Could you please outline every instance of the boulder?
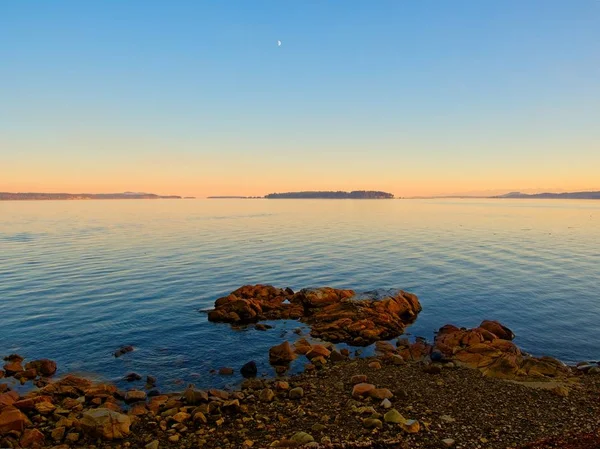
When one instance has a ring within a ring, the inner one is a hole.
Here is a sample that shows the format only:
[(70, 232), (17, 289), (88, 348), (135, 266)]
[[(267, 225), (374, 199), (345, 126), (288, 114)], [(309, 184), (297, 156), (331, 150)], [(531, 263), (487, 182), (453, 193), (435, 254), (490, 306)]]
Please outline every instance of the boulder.
[(311, 350), (312, 346), (305, 338), (301, 338), (294, 343), (294, 348), (296, 353), (304, 355), (308, 354)]
[(296, 355), (288, 341), (286, 341), (278, 345), (274, 346), (270, 348), (269, 353), (269, 360), (272, 365), (284, 365), (288, 364), (296, 358)]
[(257, 375), (257, 366), (255, 362), (251, 361), (245, 364), (244, 364), (240, 370), (240, 372), (244, 378), (249, 378), (256, 377)]
[(57, 372), (57, 366), (56, 362), (48, 359), (38, 359), (40, 360), (35, 360), (28, 363), (25, 366), (26, 369), (34, 369), (38, 374), (46, 377), (51, 376)]
[(506, 340), (512, 340), (515, 338), (515, 334), (507, 327), (503, 325), (497, 321), (484, 320), (479, 327), (488, 331), (495, 335), (498, 338)]
[(24, 371), (21, 361), (16, 360), (14, 361), (10, 361), (4, 365), (4, 372), (5, 370), (7, 376), (11, 376), (23, 371)]
[(129, 435), (130, 431), (131, 420), (129, 416), (110, 410), (103, 408), (99, 408), (86, 411), (80, 421), (81, 428), (88, 436), (104, 438), (108, 440), (121, 439)]
[(134, 347), (130, 345), (126, 345), (128, 346), (124, 346), (115, 351), (114, 356), (118, 358), (119, 357), (127, 353), (134, 351)]
[(20, 445), (24, 448), (39, 448), (43, 446), (45, 438), (43, 433), (37, 429), (26, 429), (23, 433), (20, 439)]
[(139, 401), (145, 401), (148, 395), (144, 392), (139, 390), (128, 390), (125, 396), (125, 402), (127, 403), (131, 403)]
[(311, 349), (306, 355), (309, 360), (313, 360), (313, 359), (318, 357), (322, 357), (326, 359), (330, 356), (331, 352), (326, 348), (323, 345), (317, 344), (313, 345)]
[(16, 408), (12, 406), (6, 406), (0, 410), (0, 436), (12, 431), (22, 432), (26, 427), (31, 425), (31, 423), (25, 414)]

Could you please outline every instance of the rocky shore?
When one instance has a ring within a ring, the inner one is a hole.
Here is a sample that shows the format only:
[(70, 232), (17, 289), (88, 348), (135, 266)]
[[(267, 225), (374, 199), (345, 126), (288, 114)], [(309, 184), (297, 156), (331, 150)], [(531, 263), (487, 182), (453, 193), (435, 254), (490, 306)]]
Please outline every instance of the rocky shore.
[[(571, 367), (549, 357), (535, 358), (523, 353), (512, 341), (514, 332), (496, 321), (484, 321), (478, 328), (468, 329), (448, 325), (441, 328), (433, 342), (403, 338), (390, 341), (376, 340), (376, 356), (354, 359), (349, 351), (321, 338), (325, 334), (335, 341), (357, 340), (361, 346), (374, 335), (387, 335), (405, 318), (414, 319), (402, 310), (420, 310), (417, 297), (403, 292), (377, 299), (371, 298), (359, 306), (355, 293), (347, 290), (320, 289), (295, 293), (263, 286), (247, 286), (227, 300), (218, 299), (214, 309), (237, 314), (241, 321), (256, 322), (272, 312), (265, 304), (280, 304), (283, 315), (296, 309), (311, 325), (311, 336), (298, 336), (297, 342), (283, 342), (269, 350), (269, 358), (279, 374), (276, 378), (256, 378), (256, 366), (251, 362), (221, 369), (225, 375), (239, 369), (246, 379), (236, 390), (198, 389), (191, 385), (181, 392), (159, 392), (151, 375), (144, 379), (132, 372), (126, 376), (133, 381), (146, 381), (146, 387), (120, 391), (116, 386), (71, 375), (57, 376), (57, 364), (47, 359), (27, 362), (18, 354), (7, 355), (0, 377), (0, 448), (147, 448), (188, 448), (237, 449), (277, 447), (352, 448), (563, 449), (599, 449), (600, 445), (600, 364), (587, 361)], [(296, 358), (305, 358), (305, 370), (301, 374), (286, 376), (287, 365)], [(322, 324), (313, 318), (328, 307), (335, 319), (325, 318), (327, 333), (315, 332)], [(18, 383), (33, 387), (21, 394), (15, 390)], [(114, 351), (118, 358), (134, 348), (124, 347)], [(358, 316), (345, 315), (348, 309), (358, 310)], [(337, 321), (341, 332), (328, 327)], [(392, 314), (387, 321), (381, 318), (386, 312)]]

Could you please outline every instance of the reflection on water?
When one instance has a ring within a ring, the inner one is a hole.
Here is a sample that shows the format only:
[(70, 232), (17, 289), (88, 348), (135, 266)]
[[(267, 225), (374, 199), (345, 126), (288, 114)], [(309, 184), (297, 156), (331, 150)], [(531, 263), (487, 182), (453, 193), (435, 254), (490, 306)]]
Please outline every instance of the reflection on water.
[[(162, 387), (190, 381), (200, 385), (235, 383), (237, 378), (217, 377), (208, 370), (228, 365), (237, 368), (250, 359), (257, 360), (260, 372), (269, 372), (267, 348), (285, 338), (293, 341), (298, 322), (272, 322), (275, 328), (264, 333), (250, 329), (233, 331), (226, 325), (209, 323), (198, 310), (209, 308), (216, 298), (248, 283), (268, 283), (282, 287), (328, 286), (366, 291), (381, 288), (400, 288), (418, 294), (424, 310), (408, 332), (430, 338), (434, 330), (449, 322), (464, 326), (475, 326), (483, 319), (499, 319), (515, 331), (518, 344), (531, 353), (553, 355), (567, 361), (600, 358), (595, 340), (600, 309), (600, 202), (538, 200), (223, 200), (168, 201), (132, 200), (124, 201), (2, 202), (0, 213), (0, 354), (17, 351), (28, 358), (49, 357), (58, 361), (60, 369), (93, 372), (115, 380), (130, 371), (158, 376)], [(116, 348), (131, 343), (138, 350), (115, 360), (112, 354)]]

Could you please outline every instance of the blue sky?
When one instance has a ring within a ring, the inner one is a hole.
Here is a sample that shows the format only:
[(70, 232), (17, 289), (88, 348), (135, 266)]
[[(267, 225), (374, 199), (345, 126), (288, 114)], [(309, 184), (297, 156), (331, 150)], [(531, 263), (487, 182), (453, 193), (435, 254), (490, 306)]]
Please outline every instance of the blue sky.
[(0, 157), (0, 190), (91, 191), (149, 190), (187, 194), (257, 194), (296, 189), (384, 189), (399, 195), (413, 195), (512, 189), (518, 190), (600, 188), (596, 167), (600, 166), (600, 1), (373, 1), (238, 1), (145, 1), (5, 1), (0, 6)]

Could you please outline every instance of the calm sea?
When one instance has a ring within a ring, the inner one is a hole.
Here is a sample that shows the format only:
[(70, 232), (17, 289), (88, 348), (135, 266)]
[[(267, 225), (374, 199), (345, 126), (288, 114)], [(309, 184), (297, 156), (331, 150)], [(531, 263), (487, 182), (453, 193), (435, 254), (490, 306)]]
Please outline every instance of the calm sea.
[[(158, 376), (161, 389), (173, 389), (176, 384), (192, 382), (199, 386), (235, 384), (240, 377), (221, 377), (208, 371), (223, 366), (238, 368), (249, 360), (257, 360), (260, 372), (271, 373), (267, 359), (268, 348), (284, 339), (294, 340), (298, 322), (273, 322), (275, 328), (263, 333), (255, 330), (232, 331), (226, 324), (211, 324), (199, 310), (209, 308), (217, 298), (245, 284), (264, 283), (293, 288), (328, 286), (364, 291), (380, 288), (401, 288), (418, 294), (424, 309), (408, 333), (432, 338), (434, 330), (447, 323), (471, 327), (486, 319), (498, 319), (515, 331), (518, 345), (536, 355), (548, 354), (569, 362), (600, 358), (598, 335), (600, 316), (600, 201), (510, 200), (128, 200), (112, 201), (0, 202), (0, 355), (17, 352), (28, 358), (48, 357), (57, 361), (61, 372), (74, 371), (95, 374), (115, 382), (129, 371)], [(111, 353), (126, 343), (136, 346), (136, 351), (117, 359)]]

